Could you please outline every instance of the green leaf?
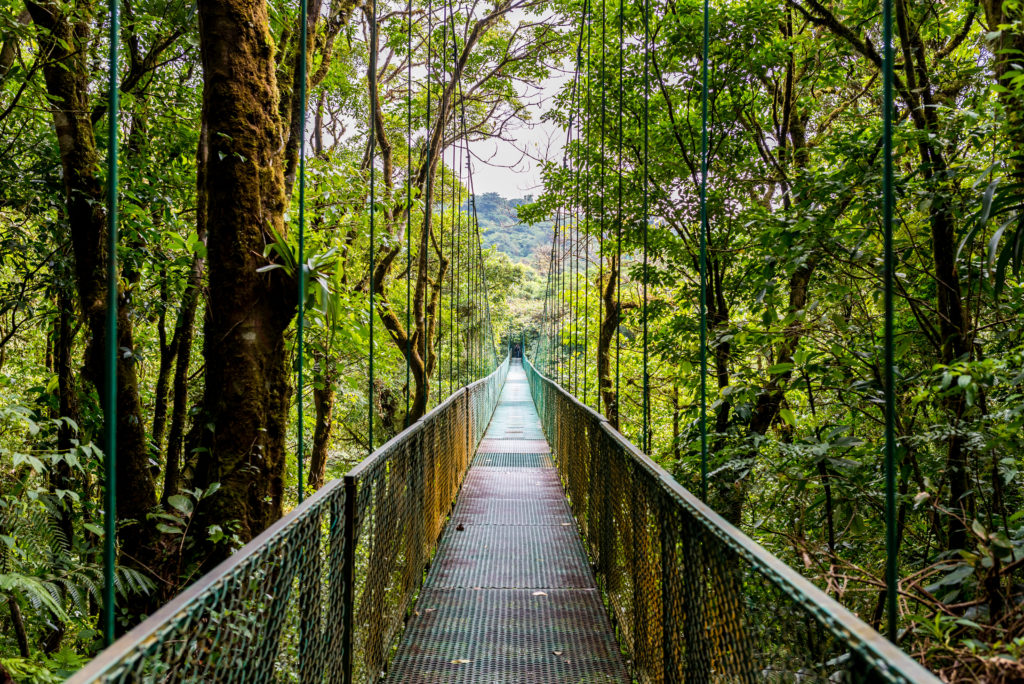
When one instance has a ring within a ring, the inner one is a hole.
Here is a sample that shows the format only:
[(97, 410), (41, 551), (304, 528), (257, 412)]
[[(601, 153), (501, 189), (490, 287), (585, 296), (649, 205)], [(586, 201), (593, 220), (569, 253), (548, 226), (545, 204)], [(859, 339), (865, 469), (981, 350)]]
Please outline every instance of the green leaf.
[(792, 410), (785, 408), (779, 410), (780, 417), (789, 425), (795, 427), (795, 416)]
[(988, 535), (987, 531), (983, 524), (979, 520), (975, 519), (972, 523), (971, 528), (974, 533), (981, 539), (987, 539)]
[(186, 515), (190, 515), (193, 510), (193, 503), (188, 497), (181, 495), (174, 495), (168, 498), (168, 503), (177, 510)]

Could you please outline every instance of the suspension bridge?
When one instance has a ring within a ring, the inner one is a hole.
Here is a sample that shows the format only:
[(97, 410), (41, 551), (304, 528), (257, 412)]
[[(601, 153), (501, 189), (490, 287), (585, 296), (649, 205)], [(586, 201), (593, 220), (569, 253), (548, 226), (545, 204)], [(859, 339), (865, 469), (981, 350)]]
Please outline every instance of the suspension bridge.
[(506, 359), (491, 375), (456, 391), (430, 413), (382, 446), (344, 477), (327, 485), (92, 661), (70, 682), (372, 682), (384, 677), (390, 682), (931, 682), (937, 680), (892, 643), (714, 513), (594, 412), (525, 361)]
[[(563, 682), (938, 682), (931, 674), (887, 639), (711, 510), (643, 452), (650, 449), (645, 279), (643, 301), (644, 429), (639, 449), (597, 411), (580, 401), (557, 381), (574, 377), (587, 355), (577, 356), (580, 317), (578, 281), (590, 282), (590, 231), (580, 247), (580, 222), (596, 223), (601, 265), (610, 268), (602, 303), (621, 308), (622, 230), (622, 81), (620, 73), (618, 119), (619, 139), (615, 251), (603, 244), (608, 218), (605, 162), (574, 169), (577, 198), (600, 180), (596, 214), (589, 199), (555, 218), (544, 318), (548, 338), (542, 361), (559, 376), (547, 378), (525, 358), (506, 357), (488, 376), (461, 387), (455, 340), (462, 338), (477, 369), (486, 363), (485, 339), (493, 343), (478, 223), (460, 223), (461, 188), (432, 197), (433, 182), (426, 182), (423, 243), (434, 237), (431, 210), (441, 214), (439, 260), (445, 243), (445, 204), (450, 202), (449, 251), (454, 250), (456, 272), (448, 276), (449, 394), (425, 415), (379, 447), (374, 448), (374, 404), (368, 400), (370, 455), (350, 472), (302, 500), (302, 458), (298, 459), (300, 502), (293, 510), (106, 649), (68, 681), (89, 682)], [(886, 343), (888, 514), (893, 513), (892, 338), (891, 2), (884, 0), (885, 117)], [(700, 256), (702, 481), (707, 484), (706, 387), (708, 345), (706, 312), (708, 5), (705, 1)], [(454, 14), (449, 14), (452, 32), (432, 58), (444, 62), (448, 49), (454, 63), (432, 134), (464, 143), (468, 199), (473, 197)], [(590, 79), (593, 8), (584, 3), (571, 108), (591, 107)], [(117, 312), (117, 128), (110, 129), (109, 310)], [(105, 635), (113, 635), (114, 481), (107, 479)], [(648, 2), (643, 3), (644, 96), (643, 109), (643, 265), (647, 268), (647, 180)], [(298, 269), (298, 450), (302, 454), (303, 316), (307, 273)], [(369, 264), (376, 264), (374, 159), (376, 126), (369, 125)], [(412, 144), (405, 197), (407, 301), (410, 290), (413, 189)], [(108, 479), (116, 456), (114, 381), (105, 394)], [(112, 0), (110, 111), (117, 122), (117, 2)], [(299, 264), (303, 259), (305, 144), (299, 160)], [(478, 318), (472, 344), (453, 313), (465, 300)], [(377, 111), (376, 53), (369, 51), (370, 110)], [(301, 97), (305, 101), (306, 3), (302, 1)], [(895, 574), (889, 566), (889, 629), (895, 630)], [(370, 387), (374, 383), (373, 300), (370, 296)], [(603, 3), (600, 71), (606, 71)], [(108, 351), (110, 378), (117, 363), (113, 342)], [(372, 6), (371, 43), (376, 47), (376, 7)], [(369, 268), (369, 293), (375, 292), (375, 268)], [(618, 21), (621, 71), (623, 9)], [(461, 118), (450, 100), (460, 92)], [(577, 326), (569, 333), (561, 326), (567, 317)], [(445, 273), (440, 271), (438, 297), (444, 293)], [(451, 169), (459, 168), (453, 141)], [(432, 77), (428, 40), (427, 81)], [(585, 34), (588, 59), (580, 59)]]

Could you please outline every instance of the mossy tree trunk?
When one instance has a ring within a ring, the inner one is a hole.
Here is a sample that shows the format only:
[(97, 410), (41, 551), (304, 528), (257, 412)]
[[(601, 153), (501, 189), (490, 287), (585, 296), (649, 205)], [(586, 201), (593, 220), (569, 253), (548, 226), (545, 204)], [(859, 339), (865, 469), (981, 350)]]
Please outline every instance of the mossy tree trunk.
[(209, 148), (203, 175), (208, 248), (209, 297), (205, 333), (206, 382), (202, 438), (196, 479), (202, 488), (219, 481), (221, 490), (211, 499), (205, 515), (217, 524), (233, 521), (242, 540), (250, 539), (281, 516), (290, 387), (284, 334), (296, 311), (294, 280), (281, 269), (260, 273), (259, 269), (268, 263), (262, 252), (275, 233), (284, 234), (285, 185), (283, 144), (287, 129), (280, 112), (274, 41), (270, 33), (266, 3), (241, 0), (204, 0), (199, 3), (200, 46), (204, 71), (203, 113)]
[[(106, 340), (107, 256), (107, 220), (105, 192), (97, 172), (101, 165), (93, 128), (94, 122), (102, 119), (103, 108), (94, 109), (89, 99), (90, 71), (87, 63), (91, 6), (72, 8), (49, 1), (25, 3), (38, 29), (37, 37), (40, 52), (49, 56), (43, 68), (46, 87), (52, 105), (51, 113), (62, 166), (68, 223), (75, 264), (75, 276), (82, 314), (89, 332), (82, 377), (99, 390), (103, 384)], [(138, 386), (137, 361), (132, 353), (120, 353), (117, 368), (118, 413), (117, 514), (119, 519), (145, 521), (146, 515), (156, 503), (156, 491), (148, 461), (149, 456)], [(118, 350), (135, 349), (130, 300), (122, 295), (118, 311)], [(122, 547), (129, 557), (138, 558), (148, 536), (135, 529), (121, 532)]]

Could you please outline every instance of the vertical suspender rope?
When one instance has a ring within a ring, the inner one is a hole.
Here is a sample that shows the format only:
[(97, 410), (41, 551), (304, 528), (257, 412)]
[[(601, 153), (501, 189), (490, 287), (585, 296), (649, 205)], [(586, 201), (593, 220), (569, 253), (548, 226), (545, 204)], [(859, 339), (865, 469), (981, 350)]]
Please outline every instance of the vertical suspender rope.
[(644, 61), (643, 74), (644, 78), (643, 93), (643, 156), (642, 195), (643, 263), (643, 304), (642, 308), (643, 330), (643, 431), (644, 452), (651, 454), (651, 419), (649, 361), (648, 298), (648, 248), (649, 212), (648, 181), (649, 146), (649, 105), (650, 19), (649, 0), (643, 0), (643, 17), (644, 39), (643, 57)]
[[(446, 125), (446, 121), (441, 123), (441, 135), (439, 155), (440, 173), (440, 182), (438, 208), (440, 221), (439, 232), (440, 251), (443, 255), (445, 208), (445, 177), (444, 173), (445, 157), (445, 147), (444, 142)], [(442, 9), (442, 45), (440, 50), (442, 70), (444, 63), (444, 57), (447, 46), (447, 30), (448, 26), (446, 13), (450, 7), (450, 2), (447, 2)], [(439, 300), (437, 312), (437, 340), (435, 344), (437, 348), (437, 366), (439, 370), (443, 368), (443, 354), (440, 348), (440, 336), (443, 325), (440, 319), (443, 307)], [(443, 376), (439, 372), (437, 380), (437, 402), (440, 403), (442, 399), (443, 383)], [(443, 106), (439, 109), (439, 117), (446, 116), (446, 112)], [(443, 283), (438, 294), (443, 293)]]
[(103, 633), (105, 644), (109, 646), (114, 640), (115, 587), (114, 582), (116, 532), (117, 395), (118, 269), (117, 257), (118, 235), (118, 144), (119, 83), (118, 78), (119, 0), (109, 0), (110, 23), (109, 31), (108, 82), (108, 175), (107, 179), (108, 223), (107, 266), (106, 359), (104, 397), (105, 486), (104, 499), (104, 546)]
[[(590, 229), (589, 222), (585, 222), (583, 232), (585, 236), (584, 286), (583, 345), (582, 355), (583, 363), (583, 404), (588, 405), (589, 374), (586, 361), (589, 348), (589, 273), (590, 251)], [(580, 75), (584, 29), (590, 0), (584, 0), (576, 57), (574, 101), (570, 109), (570, 114), (576, 114), (577, 126), (577, 146), (581, 151), (586, 149), (584, 141), (582, 114), (577, 113), (581, 109), (582, 97)], [(577, 231), (579, 235), (581, 209), (580, 204), (580, 164), (583, 155), (577, 155), (573, 176), (574, 184), (574, 199), (573, 204)], [(587, 96), (589, 100), (589, 80)], [(573, 124), (570, 117), (570, 129)]]
[[(437, 367), (438, 371), (437, 386), (437, 402), (441, 403), (444, 383), (443, 372), (443, 353), (440, 347), (441, 332), (444, 326), (441, 316), (443, 309), (443, 305), (440, 300), (443, 290), (443, 283), (440, 283), (438, 293), (437, 330), (437, 339), (435, 343), (437, 347)], [(445, 204), (444, 151), (443, 140), (440, 152), (441, 173), (440, 192), (438, 206), (440, 214), (439, 238), (439, 251), (443, 256), (444, 242), (444, 225), (446, 210)]]
[(456, 319), (460, 310), (459, 267), (460, 254), (462, 239), (462, 222), (460, 221), (453, 233), (452, 239), (453, 259), (451, 278), (451, 290), (450, 294), (452, 301), (450, 305), (450, 343), (457, 353), (454, 354), (456, 386), (462, 387), (461, 358), (461, 353), (458, 348), (458, 335), (456, 331), (458, 326)]
[[(459, 180), (459, 146), (453, 142), (452, 147), (452, 217), (451, 238), (452, 266), (449, 276), (449, 394), (455, 391), (455, 382), (452, 374), (455, 369), (455, 316), (455, 293), (456, 289), (455, 274), (455, 262), (459, 257), (459, 244), (456, 240), (456, 234), (462, 220), (458, 201), (462, 199), (462, 184)], [(450, 12), (452, 19), (452, 51), (455, 52), (458, 44), (455, 32), (455, 9)], [(452, 121), (452, 140), (456, 139), (457, 129), (454, 115)]]
[[(572, 251), (571, 297), (572, 305), (572, 355), (574, 392), (579, 393), (579, 373), (580, 369), (579, 356), (579, 250), (580, 245), (578, 225), (574, 223), (574, 211), (567, 209), (567, 217), (572, 239), (571, 247)], [(572, 127), (567, 132), (567, 141), (571, 141)]]
[[(459, 250), (459, 242), (458, 238), (462, 227), (462, 192), (461, 183), (457, 187), (457, 192), (453, 201), (453, 213), (456, 223), (452, 228), (451, 238), (452, 252), (452, 263), (450, 280), (449, 323), (449, 331), (450, 345), (453, 351), (450, 360), (450, 377), (456, 368), (456, 357), (455, 319), (457, 311), (455, 303), (457, 288), (457, 282), (455, 276), (455, 266), (458, 260)], [(462, 155), (462, 150), (458, 149), (458, 155), (453, 161), (455, 168), (459, 168)], [(452, 391), (460, 384), (455, 383), (452, 387)], [(453, 152), (453, 158), (457, 156)]]
[(407, 336), (405, 366), (406, 373), (405, 390), (406, 410), (402, 427), (408, 428), (411, 409), (411, 364), (412, 342), (411, 319), (411, 250), (412, 184), (413, 180), (412, 171), (412, 65), (413, 61), (412, 20), (412, 0), (407, 1), (407, 47), (408, 51), (407, 80), (407, 171), (406, 226), (406, 330)]
[[(429, 252), (422, 247), (426, 243), (432, 220), (432, 195), (433, 191), (431, 118), (432, 90), (431, 78), (432, 68), (432, 0), (427, 0), (427, 39), (426, 76), (425, 80), (426, 88), (425, 149), (425, 161), (426, 165), (423, 222), (421, 237), (421, 251), (420, 259), (426, 259)], [(426, 335), (422, 335), (419, 342), (422, 346), (422, 352), (421, 356), (424, 370), (426, 361)], [(426, 402), (429, 403), (429, 386), (424, 372), (424, 393), (426, 397)]]
[(370, 174), (370, 217), (368, 266), (369, 270), (368, 312), (369, 316), (369, 356), (368, 379), (368, 444), (370, 454), (374, 449), (374, 298), (375, 220), (375, 158), (376, 136), (375, 126), (377, 102), (377, 25), (376, 0), (369, 0), (371, 5), (369, 64), (370, 112), (370, 150), (369, 154)]
[[(593, 71), (592, 32), (593, 9), (584, 17), (587, 33), (587, 54), (586, 69), (587, 73), (586, 126), (586, 186), (589, 190), (591, 184), (593, 167), (592, 162), (590, 144), (593, 137), (592, 92)], [(601, 216), (598, 222), (597, 252), (598, 264), (597, 311), (596, 329), (597, 339), (596, 352), (600, 354), (600, 349), (604, 310), (604, 262), (603, 179), (603, 153), (604, 149), (603, 136), (603, 113), (602, 115), (602, 129), (598, 132), (601, 137), (601, 205)], [(591, 191), (585, 197), (585, 219), (589, 225), (593, 225)], [(596, 393), (596, 405), (600, 413), (603, 399), (602, 392), (602, 378), (598, 369)], [(601, 84), (602, 101), (604, 88), (602, 79)]]
[[(601, 0), (601, 19), (602, 25), (601, 38), (599, 76), (600, 90), (600, 106), (601, 110), (599, 128), (600, 149), (599, 154), (599, 204), (598, 208), (599, 218), (599, 230), (603, 240), (606, 218), (605, 196), (606, 192), (606, 115), (607, 111), (606, 102), (606, 0)], [(606, 406), (606, 410), (611, 412), (613, 406)], [(588, 44), (589, 42), (590, 28), (588, 28)], [(604, 312), (604, 315), (611, 315), (611, 312)], [(603, 327), (603, 318), (599, 323)], [(604, 286), (602, 273), (602, 290)]]
[[(495, 367), (500, 363), (494, 343), (494, 338), (489, 306), (489, 300), (485, 266), (482, 251), (482, 244), (475, 198), (472, 169), (472, 155), (469, 145), (465, 101), (465, 95), (460, 77), (457, 83), (466, 167), (466, 188), (468, 205), (471, 213), (467, 216), (466, 229), (467, 237), (471, 232), (475, 232), (475, 239), (480, 258), (484, 305), (486, 316), (488, 334)], [(453, 47), (453, 59), (456, 64), (460, 58), (455, 40), (455, 30), (454, 15), (452, 15)]]
[[(582, 357), (584, 362), (583, 381), (583, 404), (588, 405), (588, 385), (589, 375), (586, 362), (589, 346), (589, 277), (590, 241), (589, 224), (584, 223), (583, 232), (585, 236), (584, 288), (583, 343)], [(579, 40), (577, 50), (575, 74), (575, 98), (570, 110), (572, 114), (581, 108), (582, 95), (581, 91), (580, 74), (581, 58), (585, 16), (587, 11), (588, 0), (584, 0), (583, 13), (581, 19)], [(581, 154), (576, 156), (572, 178), (574, 189), (573, 208), (578, 234), (580, 230), (581, 207), (580, 202), (580, 164), (582, 160)], [(577, 148), (584, 149), (582, 116), (577, 114)]]
[(702, 82), (702, 115), (701, 160), (699, 260), (699, 281), (700, 388), (699, 393), (700, 412), (699, 421), (701, 448), (701, 497), (706, 503), (708, 495), (708, 465), (707, 412), (707, 309), (706, 305), (707, 273), (707, 249), (706, 240), (708, 229), (707, 196), (708, 162), (708, 110), (709, 88), (709, 0), (704, 0), (703, 9)]
[[(623, 84), (624, 42), (623, 33), (624, 13), (623, 0), (619, 0), (618, 18), (619, 22), (619, 60), (617, 118), (617, 198), (616, 231), (616, 310), (615, 314), (616, 328), (615, 389), (615, 427), (621, 431), (622, 427), (622, 406), (620, 389), (621, 367), (621, 338), (622, 316), (621, 296), (622, 270), (622, 224), (623, 202), (622, 184), (623, 180), (622, 170), (623, 148), (623, 107), (624, 93)], [(603, 16), (603, 30), (607, 19)]]
[(895, 257), (893, 247), (893, 216), (894, 212), (893, 169), (893, 108), (894, 52), (892, 26), (892, 0), (882, 0), (883, 64), (883, 228), (884, 250), (884, 336), (885, 472), (887, 637), (895, 644), (897, 637), (897, 560), (896, 493), (895, 393), (894, 346), (894, 298)]
[(307, 23), (308, 19), (307, 0), (300, 0), (300, 29), (299, 52), (300, 98), (301, 107), (300, 118), (299, 157), (298, 258), (297, 353), (297, 448), (296, 457), (297, 461), (298, 499), (300, 504), (304, 499), (304, 329), (304, 309), (306, 294), (305, 233), (305, 150), (307, 83)]
[(560, 208), (556, 208), (555, 221), (556, 247), (557, 251), (555, 259), (557, 292), (556, 299), (556, 325), (555, 329), (556, 375), (556, 382), (564, 384), (562, 369), (563, 353), (562, 335), (563, 299), (563, 239), (560, 222)]

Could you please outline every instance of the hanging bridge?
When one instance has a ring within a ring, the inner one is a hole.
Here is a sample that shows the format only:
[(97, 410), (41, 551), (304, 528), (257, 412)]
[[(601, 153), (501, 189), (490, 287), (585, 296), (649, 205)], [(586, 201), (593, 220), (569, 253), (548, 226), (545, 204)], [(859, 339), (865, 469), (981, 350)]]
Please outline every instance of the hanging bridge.
[(69, 681), (98, 682), (387, 682), (934, 682), (932, 675), (862, 621), (714, 513), (594, 412), (524, 361), (507, 358), (490, 376), (460, 389), (349, 472), (326, 486), (102, 653)]

